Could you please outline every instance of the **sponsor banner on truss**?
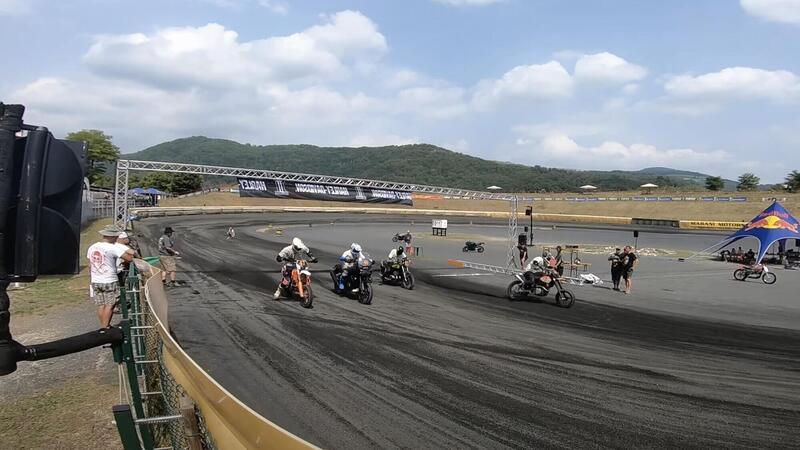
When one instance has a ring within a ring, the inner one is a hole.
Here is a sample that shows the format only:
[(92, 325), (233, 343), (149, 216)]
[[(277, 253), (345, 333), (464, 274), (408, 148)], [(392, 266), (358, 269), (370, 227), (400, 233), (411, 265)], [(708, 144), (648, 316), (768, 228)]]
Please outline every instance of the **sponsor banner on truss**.
[(329, 184), (289, 181), (291, 180), (262, 179), (238, 178), (239, 190), (240, 197), (251, 197), (284, 198), (329, 201), (394, 204), (413, 205), (412, 194), (408, 192), (370, 187), (333, 185)]

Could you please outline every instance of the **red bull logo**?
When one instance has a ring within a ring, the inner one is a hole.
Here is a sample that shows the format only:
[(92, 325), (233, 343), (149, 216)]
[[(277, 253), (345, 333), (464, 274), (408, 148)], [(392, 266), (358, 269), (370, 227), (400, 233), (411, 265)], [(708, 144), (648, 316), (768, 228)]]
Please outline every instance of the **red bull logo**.
[(768, 215), (747, 225), (745, 229), (747, 231), (757, 228), (772, 229), (782, 229), (790, 231), (794, 233), (798, 233), (798, 224), (793, 224), (776, 215)]

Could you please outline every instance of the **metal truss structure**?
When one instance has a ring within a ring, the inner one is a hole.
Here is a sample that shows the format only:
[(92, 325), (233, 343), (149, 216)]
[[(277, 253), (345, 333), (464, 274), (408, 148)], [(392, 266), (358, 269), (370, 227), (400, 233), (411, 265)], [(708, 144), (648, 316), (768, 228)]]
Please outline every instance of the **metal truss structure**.
[(517, 222), (518, 216), (518, 197), (515, 196), (509, 200), (510, 204), (510, 212), (508, 224), (508, 237), (507, 266), (508, 269), (517, 268), (517, 258), (515, 253), (518, 236), (518, 226)]
[[(517, 236), (517, 211), (519, 197), (513, 194), (488, 192), (463, 189), (397, 182), (364, 179), (347, 177), (286, 172), (267, 170), (168, 162), (128, 160), (117, 160), (114, 202), (115, 224), (122, 229), (126, 229), (129, 221), (128, 201), (129, 183), (129, 174), (130, 170), (196, 174), (261, 179), (272, 179), (311, 183), (319, 183), (350, 187), (364, 187), (449, 196), (456, 198), (471, 199), (502, 200), (511, 202), (511, 214), (509, 220), (509, 267), (517, 265), (514, 253)], [(523, 200), (533, 200), (526, 196)]]

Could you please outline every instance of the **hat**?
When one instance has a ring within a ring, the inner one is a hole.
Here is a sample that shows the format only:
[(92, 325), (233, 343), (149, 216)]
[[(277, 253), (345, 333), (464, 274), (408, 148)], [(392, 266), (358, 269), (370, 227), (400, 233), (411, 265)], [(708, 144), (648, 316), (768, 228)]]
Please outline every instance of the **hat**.
[(169, 226), (167, 226), (164, 230), (164, 234), (172, 233), (175, 231)]
[(128, 238), (128, 234), (126, 232), (122, 232), (117, 236), (119, 240), (120, 239), (124, 239)]
[(111, 225), (105, 227), (98, 232), (103, 236), (108, 237), (118, 237), (122, 231), (115, 226)]

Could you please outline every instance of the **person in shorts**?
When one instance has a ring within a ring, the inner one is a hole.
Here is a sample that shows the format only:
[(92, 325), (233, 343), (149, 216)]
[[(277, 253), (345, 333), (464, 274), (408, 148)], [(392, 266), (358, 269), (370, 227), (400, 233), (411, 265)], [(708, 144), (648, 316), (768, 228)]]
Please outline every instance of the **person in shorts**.
[(114, 226), (104, 228), (100, 232), (104, 239), (92, 245), (87, 249), (87, 257), (90, 269), (90, 296), (97, 307), (97, 314), (102, 328), (110, 328), (110, 324), (120, 288), (118, 280), (117, 265), (118, 259), (127, 262), (133, 261), (133, 251), (116, 244), (117, 238), (122, 232)]
[[(172, 286), (176, 285), (176, 261), (175, 257), (179, 256), (179, 252), (174, 249), (174, 242), (172, 238), (174, 231), (170, 226), (166, 226), (164, 233), (158, 240), (158, 249), (160, 257), (160, 261), (163, 269), (162, 280), (166, 286)], [(166, 280), (169, 276), (169, 281)]]
[(632, 286), (632, 279), (634, 270), (638, 265), (638, 256), (634, 252), (631, 246), (625, 246), (623, 250), (623, 255), (622, 259), (623, 263), (622, 275), (625, 282), (625, 294), (630, 294)]

